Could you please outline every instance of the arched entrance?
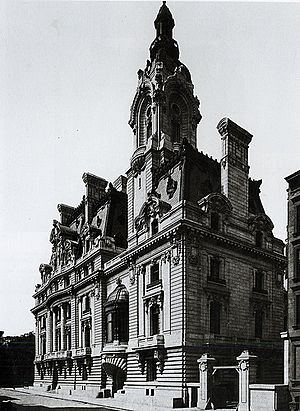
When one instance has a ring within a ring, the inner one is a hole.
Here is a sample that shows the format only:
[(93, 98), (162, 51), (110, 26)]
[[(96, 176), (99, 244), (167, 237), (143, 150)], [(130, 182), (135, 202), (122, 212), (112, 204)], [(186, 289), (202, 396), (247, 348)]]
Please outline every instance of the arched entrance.
[(112, 381), (112, 395), (122, 388), (126, 379), (126, 358), (120, 355), (115, 354), (107, 354), (103, 356), (102, 362), (102, 366), (104, 370), (107, 375)]

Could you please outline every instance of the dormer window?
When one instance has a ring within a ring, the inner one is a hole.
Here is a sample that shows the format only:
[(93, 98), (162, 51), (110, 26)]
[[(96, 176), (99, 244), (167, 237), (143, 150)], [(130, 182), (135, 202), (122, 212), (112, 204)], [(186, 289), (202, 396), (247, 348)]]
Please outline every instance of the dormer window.
[(151, 232), (153, 236), (155, 234), (158, 233), (158, 220), (156, 219), (154, 219), (151, 224)]

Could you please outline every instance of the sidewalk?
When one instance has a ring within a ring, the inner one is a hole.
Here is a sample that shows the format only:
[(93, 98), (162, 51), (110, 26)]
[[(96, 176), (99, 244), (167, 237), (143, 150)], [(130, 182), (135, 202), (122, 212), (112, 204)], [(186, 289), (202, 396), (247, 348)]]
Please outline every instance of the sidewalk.
[[(111, 398), (101, 399), (85, 396), (73, 394), (69, 395), (65, 393), (58, 393), (42, 391), (41, 389), (37, 389), (34, 387), (29, 387), (27, 388), (5, 388), (1, 389), (1, 394), (9, 396), (9, 395), (13, 396), (14, 393), (20, 393), (31, 396), (36, 397), (36, 396), (56, 400), (60, 400), (66, 402), (74, 407), (81, 407), (88, 408), (87, 405), (91, 408), (102, 407), (106, 407), (112, 410), (119, 411), (170, 411), (173, 409), (166, 407), (148, 406), (144, 405), (136, 404), (125, 405), (118, 399)], [(176, 411), (187, 411), (187, 408), (177, 408)], [(196, 408), (189, 408), (189, 410), (200, 410)], [(51, 408), (51, 403), (47, 402), (47, 403)]]

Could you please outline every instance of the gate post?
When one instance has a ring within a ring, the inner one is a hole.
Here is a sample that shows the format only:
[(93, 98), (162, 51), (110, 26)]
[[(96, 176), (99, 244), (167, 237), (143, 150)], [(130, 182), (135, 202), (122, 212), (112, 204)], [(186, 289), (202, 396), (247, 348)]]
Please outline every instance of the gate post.
[(244, 350), (240, 356), (236, 358), (239, 363), (238, 367), (239, 377), (239, 402), (238, 411), (250, 411), (250, 393), (249, 384), (256, 383), (256, 362), (257, 356), (250, 354), (248, 350)]
[(198, 399), (197, 403), (197, 407), (203, 409), (207, 409), (208, 403), (211, 398), (212, 388), (212, 381), (213, 363), (215, 362), (215, 358), (211, 357), (206, 353), (201, 356), (197, 361), (199, 365), (200, 387)]

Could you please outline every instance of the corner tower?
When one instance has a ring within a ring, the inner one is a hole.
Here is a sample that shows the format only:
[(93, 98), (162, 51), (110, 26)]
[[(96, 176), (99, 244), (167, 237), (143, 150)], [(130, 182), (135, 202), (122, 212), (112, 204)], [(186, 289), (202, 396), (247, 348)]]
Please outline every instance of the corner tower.
[(147, 62), (144, 70), (140, 69), (138, 73), (138, 84), (136, 93), (131, 107), (129, 124), (133, 130), (134, 138), (134, 150), (131, 160), (131, 167), (128, 173), (129, 229), (129, 236), (134, 233), (134, 221), (148, 196), (153, 190), (153, 178), (157, 169), (162, 165), (169, 161), (178, 150), (183, 140), (187, 141), (196, 149), (196, 142), (197, 126), (201, 119), (199, 108), (199, 100), (194, 94), (194, 88), (189, 70), (179, 59), (179, 47), (173, 36), (173, 30), (175, 23), (171, 13), (164, 1), (154, 22), (156, 36), (150, 47), (150, 58)]

